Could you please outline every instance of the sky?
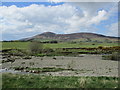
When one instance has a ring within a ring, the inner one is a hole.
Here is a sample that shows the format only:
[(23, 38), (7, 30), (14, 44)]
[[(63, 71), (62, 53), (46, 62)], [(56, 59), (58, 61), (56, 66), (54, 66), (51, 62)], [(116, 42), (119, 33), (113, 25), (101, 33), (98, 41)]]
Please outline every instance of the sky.
[(55, 2), (52, 0), (53, 2), (2, 2), (1, 6), (0, 7), (0, 30), (2, 30), (2, 32), (0, 32), (2, 35), (2, 40), (18, 40), (24, 38), (30, 37), (44, 32), (53, 32), (59, 34), (65, 34), (83, 32), (88, 32), (101, 34), (109, 36), (118, 36), (118, 3), (116, 2)]

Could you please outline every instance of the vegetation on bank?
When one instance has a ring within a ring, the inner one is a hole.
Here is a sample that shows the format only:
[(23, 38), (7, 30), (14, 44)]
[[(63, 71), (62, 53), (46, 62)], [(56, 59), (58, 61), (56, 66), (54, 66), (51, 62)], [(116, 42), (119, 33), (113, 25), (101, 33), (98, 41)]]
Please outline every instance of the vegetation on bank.
[[(2, 48), (3, 55), (2, 53), (3, 57), (3, 58), (7, 58), (7, 60), (3, 60), (2, 63), (9, 62), (14, 62), (14, 60), (18, 58), (27, 59), (31, 59), (33, 55), (34, 56), (40, 57), (49, 56), (72, 56), (76, 57), (74, 56), (79, 56), (79, 54), (110, 54), (107, 56), (108, 55), (103, 55), (103, 59), (114, 60), (118, 60), (119, 57), (118, 54), (114, 54), (114, 52), (119, 52), (120, 50), (120, 46), (119, 46), (115, 43), (110, 43), (109, 45), (105, 43), (100, 44), (100, 43), (93, 44), (91, 42), (77, 43), (71, 43), (67, 42), (54, 44), (44, 44), (40, 42), (3, 42), (3, 50)], [(55, 44), (57, 47), (57, 48), (54, 46)], [(53, 45), (52, 47), (49, 45)], [(92, 48), (91, 46), (92, 45)], [(12, 48), (13, 47), (15, 48)]]
[[(106, 55), (103, 55), (103, 59), (108, 60), (117, 60), (118, 62), (118, 58), (120, 58), (118, 53), (120, 49), (120, 48), (118, 45), (118, 43), (98, 43), (88, 42), (70, 43), (66, 42), (62, 43), (52, 43), (54, 44), (49, 43), (43, 44), (44, 43), (34, 42), (3, 42), (2, 49), (2, 59), (3, 57), (2, 63), (11, 62), (11, 67), (12, 65), (12, 63), (17, 59), (30, 59), (35, 56), (37, 57), (52, 56), (55, 61), (57, 59), (53, 56), (79, 56), (79, 54), (104, 54)], [(1, 76), (3, 76), (2, 80), (3, 82), (3, 86), (2, 84), (3, 89), (8, 88), (117, 88), (118, 86), (118, 78), (116, 77), (75, 77), (73, 76), (69, 77), (63, 76), (65, 77), (59, 76), (50, 76), (30, 75), (9, 74), (4, 74)], [(26, 72), (38, 73), (47, 72), (54, 72), (66, 70), (73, 70), (72, 67), (74, 65), (73, 61), (67, 65), (68, 69), (61, 68), (57, 68), (53, 67), (53, 68), (48, 67), (43, 68), (19, 67), (13, 67), (15, 71), (16, 70), (26, 70)], [(30, 66), (34, 65), (34, 62), (32, 62), (28, 64), (32, 65)], [(25, 64), (25, 62), (21, 62), (24, 64)]]
[(104, 60), (110, 60), (119, 61), (120, 59), (120, 53), (118, 52), (113, 52), (112, 54), (108, 55), (103, 55), (102, 58)]
[(3, 89), (12, 88), (118, 88), (118, 78), (116, 77), (102, 77), (104, 76), (98, 77), (83, 77), (67, 76), (69, 77), (65, 76), (64, 77), (60, 76), (48, 76), (32, 75), (28, 75), (12, 74), (3, 74), (2, 77), (2, 87)]

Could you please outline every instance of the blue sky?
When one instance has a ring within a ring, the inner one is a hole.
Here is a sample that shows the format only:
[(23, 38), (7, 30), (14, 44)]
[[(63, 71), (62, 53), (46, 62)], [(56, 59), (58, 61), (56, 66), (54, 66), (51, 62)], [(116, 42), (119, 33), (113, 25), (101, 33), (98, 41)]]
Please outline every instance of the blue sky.
[(15, 5), (18, 7), (24, 7), (32, 5), (30, 4), (35, 4), (49, 6), (55, 6), (64, 4), (64, 2), (57, 3), (45, 2), (2, 2), (3, 7), (4, 6), (8, 6)]
[(117, 3), (112, 3), (114, 2), (108, 3), (103, 2), (105, 3), (100, 2), (92, 3), (88, 2), (84, 3), (79, 2), (75, 3), (76, 2), (71, 3), (63, 2), (58, 3), (42, 2), (3, 2), (1, 7), (0, 8), (1, 14), (0, 12), (0, 17), (2, 26), (0, 26), (0, 28), (2, 31), (2, 40), (15, 40), (23, 38), (29, 37), (45, 32), (49, 31), (51, 32), (63, 34), (69, 33), (86, 32), (97, 33), (109, 36), (117, 36), (118, 34), (118, 16)]

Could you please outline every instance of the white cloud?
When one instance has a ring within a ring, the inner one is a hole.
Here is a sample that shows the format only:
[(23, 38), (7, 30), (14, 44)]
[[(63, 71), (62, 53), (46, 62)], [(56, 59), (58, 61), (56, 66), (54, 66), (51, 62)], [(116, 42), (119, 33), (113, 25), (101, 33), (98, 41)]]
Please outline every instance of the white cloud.
[[(31, 6), (20, 8), (19, 8), (15, 6), (5, 7), (5, 6), (0, 8), (1, 13), (0, 14), (1, 21), (3, 25), (4, 29), (3, 32), (4, 34), (4, 31), (9, 32), (10, 29), (23, 32), (23, 31), (25, 32), (24, 28), (28, 29), (26, 28), (33, 28), (33, 32), (36, 25), (48, 28), (49, 31), (49, 26), (56, 25), (54, 24), (58, 25), (62, 25), (63, 22), (64, 24), (64, 19), (69, 18), (72, 16), (75, 11), (73, 7), (71, 6), (66, 5), (60, 6), (51, 7), (47, 7), (40, 5), (42, 6), (36, 5), (31, 5)], [(41, 29), (42, 33), (44, 30), (45, 29)], [(68, 10), (71, 9), (71, 11)], [(12, 31), (11, 33), (13, 33)], [(12, 28), (13, 27), (15, 28)]]
[(107, 20), (108, 19), (107, 12), (104, 10), (100, 11), (99, 11), (97, 16), (93, 17), (90, 21), (89, 23), (97, 24), (104, 20)]
[[(76, 8), (76, 6), (68, 5), (70, 4), (65, 4), (57, 6), (50, 6), (38, 5), (34, 4), (26, 7), (22, 7), (10, 6), (9, 7), (3, 6), (0, 7), (0, 23), (2, 23), (2, 27), (0, 27), (4, 36), (5, 34), (16, 35), (14, 34), (25, 36), (30, 33), (35, 34), (41, 33), (43, 32), (50, 31), (58, 33), (70, 33), (84, 31), (89, 31), (95, 32), (96, 30), (97, 29), (91, 26), (94, 24), (98, 24), (102, 21), (106, 20), (108, 17), (108, 12), (105, 10), (100, 10), (96, 11), (97, 9), (97, 8), (92, 10), (85, 8), (81, 6), (81, 11), (80, 8)], [(88, 7), (87, 4), (86, 7)], [(22, 38), (21, 36), (20, 38)]]
[(107, 30), (107, 35), (112, 36), (116, 36), (117, 38), (118, 34), (118, 23), (112, 23), (112, 24), (107, 26), (108, 32)]

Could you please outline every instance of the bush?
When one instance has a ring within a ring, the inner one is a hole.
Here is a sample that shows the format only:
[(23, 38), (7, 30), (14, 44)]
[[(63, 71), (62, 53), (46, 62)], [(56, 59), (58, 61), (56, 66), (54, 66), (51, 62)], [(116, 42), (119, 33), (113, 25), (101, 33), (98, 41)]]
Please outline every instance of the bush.
[(99, 46), (98, 49), (103, 49), (103, 46)]
[(37, 54), (42, 52), (43, 47), (42, 43), (36, 41), (32, 41), (34, 42), (31, 42), (30, 47), (29, 45), (30, 51), (32, 54)]
[(52, 52), (54, 52), (54, 50), (50, 48), (47, 48), (47, 47), (41, 51), (43, 52), (41, 53), (45, 53), (48, 54)]
[(118, 61), (120, 57), (119, 53), (117, 52), (115, 52), (110, 55), (103, 55), (102, 58), (104, 60), (113, 60)]

